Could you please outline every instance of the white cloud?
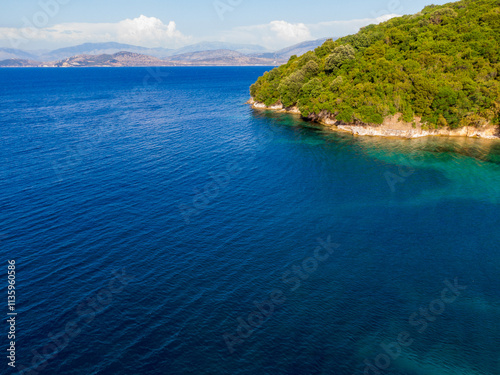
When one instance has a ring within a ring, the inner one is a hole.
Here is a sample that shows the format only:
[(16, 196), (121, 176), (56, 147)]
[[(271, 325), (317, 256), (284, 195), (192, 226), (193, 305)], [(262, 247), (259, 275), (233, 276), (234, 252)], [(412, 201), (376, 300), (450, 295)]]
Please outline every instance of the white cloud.
[(181, 41), (185, 39), (181, 32), (177, 30), (175, 22), (171, 21), (166, 26), (160, 19), (153, 17), (148, 17), (141, 15), (140, 17), (133, 19), (127, 19), (118, 23), (117, 29), (118, 31), (118, 40), (128, 41), (141, 44), (148, 43), (155, 43), (159, 46), (165, 41)]
[(260, 44), (272, 50), (287, 45), (289, 45), (312, 39), (312, 36), (308, 27), (302, 23), (293, 24), (282, 20), (273, 21), (268, 24), (238, 27), (237, 27), (222, 34), (222, 39), (227, 42)]
[[(91, 42), (108, 42), (113, 41), (139, 45), (149, 47), (176, 47), (184, 44), (190, 41), (189, 37), (183, 35), (176, 27), (175, 22), (171, 21), (167, 24), (163, 23), (159, 18), (142, 16), (134, 19), (128, 19), (115, 23), (65, 23), (56, 25), (49, 27), (37, 28), (33, 26), (21, 28), (0, 28), (0, 39), (9, 40), (14, 44), (25, 44), (39, 42), (47, 43), (64, 44)], [(17, 48), (17, 46), (13, 45), (11, 46)]]
[(274, 21), (270, 23), (270, 29), (275, 32), (278, 38), (289, 41), (294, 42), (298, 42), (305, 41), (311, 38), (311, 34), (310, 31), (305, 24), (301, 23), (296, 24), (292, 24), (285, 21)]
[(388, 14), (379, 17), (339, 21), (320, 22), (315, 24), (291, 23), (284, 21), (273, 21), (268, 24), (238, 27), (223, 33), (219, 39), (227, 42), (244, 43), (249, 43), (262, 45), (270, 50), (275, 50), (305, 41), (317, 39), (325, 37), (340, 37), (356, 33), (362, 27), (372, 24), (377, 24), (388, 20), (399, 15), (393, 14)]
[(194, 38), (186, 36), (179, 31), (173, 21), (166, 23), (155, 17), (149, 17), (142, 15), (134, 19), (128, 19), (115, 23), (64, 23), (48, 27), (0, 28), (0, 40), (1, 44), (15, 48), (31, 48), (58, 47), (90, 42), (108, 42), (112, 41), (149, 47), (160, 47), (175, 48), (199, 41), (214, 40), (227, 42), (259, 44), (271, 50), (275, 50), (308, 40), (318, 39), (324, 37), (339, 37), (355, 33), (362, 27), (371, 24), (376, 24), (397, 16), (396, 14), (388, 14), (379, 17), (341, 21), (320, 22), (315, 24), (291, 23), (284, 20), (276, 20), (266, 24), (238, 27), (217, 33), (211, 36), (206, 35), (202, 38)]

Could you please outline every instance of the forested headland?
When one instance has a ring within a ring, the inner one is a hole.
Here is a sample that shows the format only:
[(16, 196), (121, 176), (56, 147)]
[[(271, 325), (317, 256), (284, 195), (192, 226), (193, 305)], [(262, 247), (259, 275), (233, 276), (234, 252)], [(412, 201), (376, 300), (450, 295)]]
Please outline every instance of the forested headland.
[(499, 123), (500, 111), (500, 0), (464, 0), (441, 6), (430, 5), (417, 14), (398, 17), (377, 25), (371, 25), (361, 29), (357, 34), (344, 37), (335, 41), (329, 39), (321, 46), (299, 57), (293, 55), (287, 63), (266, 73), (251, 87), (250, 92), (253, 99), (268, 106), (277, 104), (286, 107), (297, 106), (302, 116), (311, 118), (321, 113), (327, 113), (342, 124), (381, 125), (385, 118), (399, 114), (401, 121), (412, 123), (418, 118), (424, 128), (432, 129), (447, 128), (454, 129), (466, 126), (477, 127)]

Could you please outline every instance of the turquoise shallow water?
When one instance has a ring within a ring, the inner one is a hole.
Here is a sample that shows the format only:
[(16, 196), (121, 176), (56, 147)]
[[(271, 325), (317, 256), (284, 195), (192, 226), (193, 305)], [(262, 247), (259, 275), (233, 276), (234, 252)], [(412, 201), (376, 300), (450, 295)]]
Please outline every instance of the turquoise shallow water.
[[(388, 374), (407, 375), (500, 374), (500, 244), (500, 142), (471, 139), (426, 138), (417, 140), (358, 138), (312, 126), (291, 115), (254, 110), (243, 104), (248, 98), (248, 88), (267, 68), (248, 68), (89, 69), (0, 69), (0, 133), (0, 249), (3, 259), (16, 258), (18, 283), (17, 372), (48, 374)], [(2, 362), (2, 373), (14, 373)]]

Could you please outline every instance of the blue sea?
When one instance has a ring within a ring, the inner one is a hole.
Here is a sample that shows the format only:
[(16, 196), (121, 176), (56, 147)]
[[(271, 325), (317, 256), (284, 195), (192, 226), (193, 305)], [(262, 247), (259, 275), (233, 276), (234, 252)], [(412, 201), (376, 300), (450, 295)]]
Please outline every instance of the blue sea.
[[(500, 141), (461, 138), (389, 139), (356, 137), (310, 124), (293, 115), (252, 109), (244, 103), (250, 98), (248, 88), (268, 67), (210, 67), (192, 68), (0, 69), (0, 228), (2, 324), (0, 373), (63, 375), (165, 374), (380, 375), (500, 375)], [(8, 339), (7, 274), (9, 261), (15, 261), (15, 340)], [(11, 341), (15, 342), (15, 369), (8, 357)]]

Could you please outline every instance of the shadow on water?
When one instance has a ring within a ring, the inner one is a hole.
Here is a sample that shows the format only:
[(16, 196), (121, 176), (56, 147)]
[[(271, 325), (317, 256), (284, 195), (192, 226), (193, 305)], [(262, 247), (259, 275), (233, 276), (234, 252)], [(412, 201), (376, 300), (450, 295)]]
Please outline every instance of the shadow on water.
[[(272, 111), (252, 110), (253, 118), (273, 131), (276, 139), (282, 142), (312, 145), (322, 145), (331, 151), (335, 150), (338, 159), (339, 152), (343, 156), (356, 154), (370, 162), (372, 170), (364, 172), (364, 180), (369, 179), (374, 182), (387, 178), (389, 184), (394, 183), (393, 190), (397, 190), (410, 205), (413, 198), (418, 202), (425, 201), (436, 202), (442, 199), (471, 199), (493, 203), (500, 203), (500, 140), (494, 140), (458, 137), (430, 137), (411, 139), (354, 136), (350, 133), (333, 131), (321, 125), (302, 120), (300, 116)], [(414, 181), (419, 179), (419, 184), (404, 184), (410, 178)]]
[(283, 135), (291, 135), (300, 136), (303, 140), (308, 141), (314, 140), (319, 141), (325, 144), (341, 141), (346, 144), (356, 144), (355, 138), (351, 134), (344, 132), (333, 132), (320, 124), (303, 120), (300, 115), (280, 112), (269, 110), (265, 110), (251, 109), (252, 117), (269, 127), (269, 129), (276, 133), (280, 133)]
[[(484, 139), (460, 137), (428, 137), (412, 139), (397, 138), (365, 137), (353, 136), (352, 134), (345, 132), (334, 131), (320, 124), (307, 121), (303, 119), (298, 115), (268, 110), (262, 110), (252, 109), (252, 114), (254, 118), (263, 120), (272, 127), (287, 127), (299, 132), (306, 137), (322, 138), (326, 142), (348, 142), (349, 144), (356, 145), (364, 149), (376, 148), (390, 151), (410, 154), (418, 151), (439, 154), (454, 154), (500, 165), (500, 140), (496, 139)], [(500, 126), (497, 133), (500, 137)]]

